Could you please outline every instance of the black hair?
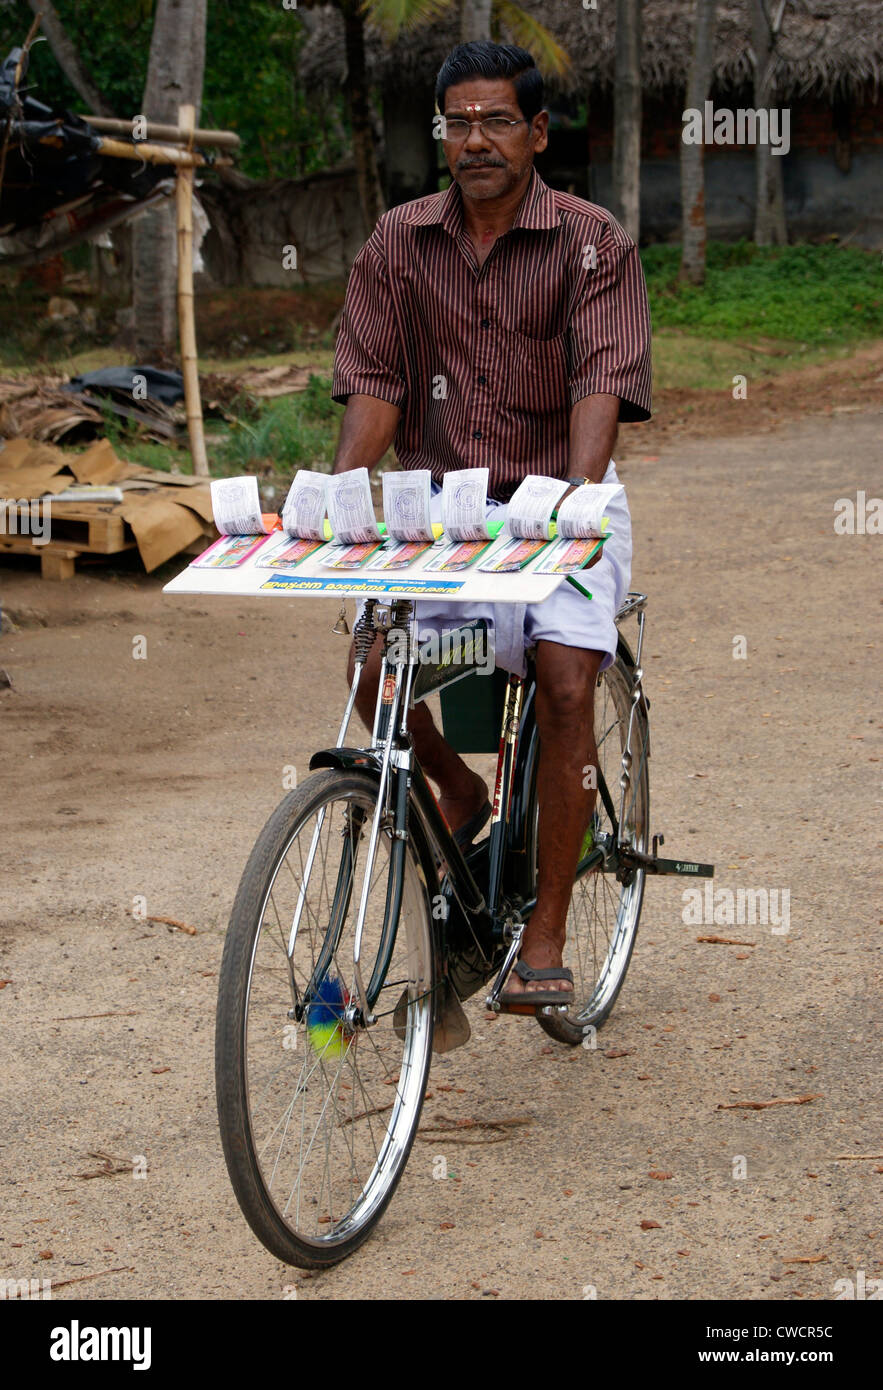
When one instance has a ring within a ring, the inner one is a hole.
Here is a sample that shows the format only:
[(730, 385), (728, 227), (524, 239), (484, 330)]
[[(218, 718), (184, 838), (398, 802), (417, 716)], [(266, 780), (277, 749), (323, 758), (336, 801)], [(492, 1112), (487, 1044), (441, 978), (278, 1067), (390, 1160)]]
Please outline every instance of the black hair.
[(501, 78), (513, 80), (518, 104), (525, 119), (531, 121), (543, 108), (543, 79), (530, 53), (525, 49), (512, 45), (503, 45), (483, 40), (457, 45), (448, 56), (438, 73), (435, 94), (438, 110), (443, 113), (445, 97), (448, 88), (470, 78), (480, 77), (490, 79)]

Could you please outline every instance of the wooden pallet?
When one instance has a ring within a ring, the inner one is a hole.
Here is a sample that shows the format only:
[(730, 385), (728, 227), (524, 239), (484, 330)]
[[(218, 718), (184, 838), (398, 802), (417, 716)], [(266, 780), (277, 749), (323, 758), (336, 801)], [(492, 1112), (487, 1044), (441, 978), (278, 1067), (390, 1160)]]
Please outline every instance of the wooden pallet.
[(71, 550), (103, 554), (112, 554), (132, 547), (135, 543), (132, 535), (115, 504), (106, 505), (66, 503), (51, 501), (51, 544), (62, 543)]
[(135, 548), (134, 537), (113, 503), (105, 507), (51, 501), (51, 540), (38, 546), (31, 535), (0, 536), (0, 553), (29, 553), (41, 559), (41, 578), (57, 580), (73, 577), (77, 557), (86, 554), (114, 554)]

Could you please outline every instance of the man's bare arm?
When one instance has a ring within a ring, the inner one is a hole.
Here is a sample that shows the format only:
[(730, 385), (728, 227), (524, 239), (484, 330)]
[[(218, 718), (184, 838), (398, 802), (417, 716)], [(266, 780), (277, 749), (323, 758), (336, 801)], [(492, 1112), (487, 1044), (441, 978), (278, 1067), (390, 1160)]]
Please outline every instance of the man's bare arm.
[(341, 428), (333, 468), (335, 474), (364, 466), (370, 471), (392, 445), (401, 414), (400, 408), (382, 399), (368, 395), (354, 394), (348, 397)]
[(596, 483), (602, 480), (612, 454), (617, 436), (620, 402), (619, 397), (609, 394), (594, 394), (582, 398), (572, 409), (570, 417), (569, 456), (569, 476), (586, 476)]

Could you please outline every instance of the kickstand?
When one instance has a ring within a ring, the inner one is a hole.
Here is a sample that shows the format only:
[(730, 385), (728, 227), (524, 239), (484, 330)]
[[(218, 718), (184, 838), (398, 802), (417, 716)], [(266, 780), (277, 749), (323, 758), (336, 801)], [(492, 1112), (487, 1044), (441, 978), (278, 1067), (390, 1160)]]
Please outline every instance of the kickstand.
[(518, 955), (524, 930), (524, 922), (518, 922), (513, 927), (512, 940), (499, 972), (494, 982), (492, 989), (485, 1002), (486, 1008), (498, 1014), (501, 1010), (499, 999), (506, 981)]

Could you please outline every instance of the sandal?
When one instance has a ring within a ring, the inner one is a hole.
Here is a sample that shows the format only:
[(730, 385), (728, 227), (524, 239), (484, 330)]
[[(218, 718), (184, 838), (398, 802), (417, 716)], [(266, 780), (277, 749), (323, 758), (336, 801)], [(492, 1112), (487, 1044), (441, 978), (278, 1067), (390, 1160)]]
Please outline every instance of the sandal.
[[(509, 1012), (522, 1014), (533, 1013), (539, 1008), (547, 1006), (566, 1006), (573, 1003), (574, 995), (572, 987), (570, 990), (541, 990), (518, 993), (503, 991), (498, 999), (501, 1012)], [(513, 966), (514, 972), (525, 982), (540, 980), (554, 980), (563, 979), (573, 986), (573, 976), (571, 970), (563, 966), (536, 970), (519, 959)]]

